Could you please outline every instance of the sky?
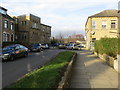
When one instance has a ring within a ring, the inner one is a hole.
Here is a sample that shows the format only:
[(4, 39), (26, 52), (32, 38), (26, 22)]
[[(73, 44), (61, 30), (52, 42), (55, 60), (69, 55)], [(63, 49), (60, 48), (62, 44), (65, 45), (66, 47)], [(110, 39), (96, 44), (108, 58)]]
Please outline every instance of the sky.
[(118, 4), (119, 0), (0, 0), (0, 6), (4, 7), (4, 8), (8, 9), (8, 14), (14, 16), (18, 16), (23, 14), (27, 14), (30, 13), (40, 17), (41, 18), (41, 22), (44, 24), (52, 26), (52, 36), (56, 36), (60, 34), (60, 33), (65, 36), (67, 35), (76, 34), (83, 34), (85, 37), (85, 24), (87, 20), (88, 16), (90, 16), (94, 14), (98, 13), (104, 10), (113, 9), (118, 9)]

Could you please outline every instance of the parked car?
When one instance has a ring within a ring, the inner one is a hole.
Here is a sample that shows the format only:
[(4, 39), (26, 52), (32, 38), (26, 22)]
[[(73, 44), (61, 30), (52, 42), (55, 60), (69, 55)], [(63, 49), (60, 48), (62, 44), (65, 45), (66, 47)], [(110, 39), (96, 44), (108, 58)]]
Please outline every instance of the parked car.
[(43, 50), (42, 46), (40, 45), (42, 44), (32, 44), (30, 47), (30, 51), (39, 51), (39, 52)]
[(68, 43), (66, 47), (67, 49), (76, 50), (80, 50), (82, 48), (80, 46), (74, 43), (70, 43), (69, 44)]
[(28, 56), (29, 50), (29, 49), (22, 45), (18, 44), (14, 44), (14, 45), (7, 46), (3, 48), (1, 53), (0, 54), (0, 58), (1, 56), (3, 61), (6, 60), (13, 60), (19, 57), (26, 56), (24, 57)]
[(65, 49), (66, 47), (66, 45), (62, 43), (60, 44), (59, 44), (58, 48), (61, 49)]
[(41, 44), (41, 47), (44, 49), (49, 49), (49, 45), (47, 44)]

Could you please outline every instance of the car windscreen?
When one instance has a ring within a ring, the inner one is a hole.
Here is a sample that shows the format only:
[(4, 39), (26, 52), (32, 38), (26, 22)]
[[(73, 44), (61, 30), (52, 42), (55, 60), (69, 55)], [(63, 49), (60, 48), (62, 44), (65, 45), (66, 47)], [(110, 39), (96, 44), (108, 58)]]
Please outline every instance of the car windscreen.
[(14, 47), (6, 47), (2, 49), (4, 50), (2, 51), (6, 51), (13, 50), (16, 48)]
[(69, 44), (69, 46), (73, 46), (73, 44)]
[(37, 47), (41, 45), (38, 44), (33, 44), (32, 47)]

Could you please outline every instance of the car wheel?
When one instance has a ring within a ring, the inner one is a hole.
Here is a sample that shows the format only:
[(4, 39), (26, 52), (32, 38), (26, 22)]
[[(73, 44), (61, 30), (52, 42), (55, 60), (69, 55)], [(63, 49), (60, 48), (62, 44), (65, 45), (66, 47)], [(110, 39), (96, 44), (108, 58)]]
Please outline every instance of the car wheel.
[(14, 55), (10, 56), (10, 60), (12, 61), (16, 58), (13, 56)]
[(43, 48), (41, 48), (41, 51), (43, 51)]
[(28, 56), (28, 52), (25, 52), (24, 56), (27, 57)]
[(72, 49), (73, 51), (73, 46)]

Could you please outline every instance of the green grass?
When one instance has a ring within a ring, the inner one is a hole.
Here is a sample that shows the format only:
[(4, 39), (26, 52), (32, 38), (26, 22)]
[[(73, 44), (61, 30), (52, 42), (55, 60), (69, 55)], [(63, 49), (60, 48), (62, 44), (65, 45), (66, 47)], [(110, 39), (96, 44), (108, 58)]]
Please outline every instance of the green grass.
[(73, 56), (74, 52), (66, 51), (64, 52), (62, 52), (60, 53), (48, 63), (41, 68), (28, 74), (23, 78), (17, 82), (7, 87), (8, 88), (53, 88), (55, 86), (56, 82), (58, 82), (61, 77), (61, 73), (60, 73), (63, 69), (68, 63), (72, 56)]

